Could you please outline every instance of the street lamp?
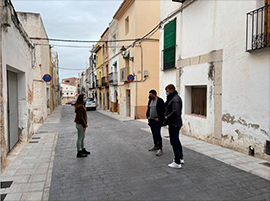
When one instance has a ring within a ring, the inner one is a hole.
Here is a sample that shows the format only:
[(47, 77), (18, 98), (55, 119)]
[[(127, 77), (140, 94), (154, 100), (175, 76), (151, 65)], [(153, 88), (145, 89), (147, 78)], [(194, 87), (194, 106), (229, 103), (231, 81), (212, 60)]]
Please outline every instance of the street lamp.
[(120, 50), (121, 52), (121, 54), (123, 58), (124, 59), (128, 58), (130, 61), (134, 62), (134, 57), (130, 57), (128, 56), (130, 55), (126, 56), (127, 52), (125, 51), (127, 50), (123, 45)]

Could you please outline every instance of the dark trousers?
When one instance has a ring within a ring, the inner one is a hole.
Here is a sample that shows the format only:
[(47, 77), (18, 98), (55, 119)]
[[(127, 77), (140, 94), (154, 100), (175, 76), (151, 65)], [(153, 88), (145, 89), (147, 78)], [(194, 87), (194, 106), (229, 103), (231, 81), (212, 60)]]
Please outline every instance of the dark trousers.
[(155, 119), (150, 119), (149, 121), (149, 125), (151, 129), (153, 137), (154, 145), (155, 147), (159, 147), (159, 149), (162, 149), (162, 145), (161, 130), (161, 122), (159, 121), (153, 120)]
[(180, 164), (180, 159), (183, 159), (183, 154), (182, 147), (181, 143), (179, 139), (179, 134), (180, 128), (176, 127), (170, 127), (169, 125), (169, 130), (170, 142), (173, 148), (173, 150), (175, 158), (175, 163)]

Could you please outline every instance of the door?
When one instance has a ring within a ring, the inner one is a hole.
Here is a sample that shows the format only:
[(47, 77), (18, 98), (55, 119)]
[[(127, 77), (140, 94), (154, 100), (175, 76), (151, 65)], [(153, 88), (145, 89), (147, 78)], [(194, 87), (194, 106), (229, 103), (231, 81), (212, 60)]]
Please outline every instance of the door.
[(8, 113), (8, 144), (7, 142), (8, 151), (10, 151), (18, 141), (19, 139), (18, 119), (18, 91), (17, 74), (11, 71), (7, 71), (7, 95), (8, 101), (7, 99)]
[(126, 90), (126, 116), (129, 116), (130, 118), (130, 90)]

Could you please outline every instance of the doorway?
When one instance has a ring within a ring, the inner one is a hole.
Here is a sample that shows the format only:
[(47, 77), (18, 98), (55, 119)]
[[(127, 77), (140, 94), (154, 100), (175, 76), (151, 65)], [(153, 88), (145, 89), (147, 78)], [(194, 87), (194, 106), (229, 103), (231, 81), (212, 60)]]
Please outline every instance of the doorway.
[(130, 105), (130, 90), (126, 90), (126, 116), (130, 117), (130, 109), (131, 111), (130, 107), (131, 103)]
[(15, 73), (13, 72), (8, 70), (7, 73), (7, 96), (8, 124), (7, 146), (9, 152), (19, 140), (18, 118), (18, 80), (17, 73)]

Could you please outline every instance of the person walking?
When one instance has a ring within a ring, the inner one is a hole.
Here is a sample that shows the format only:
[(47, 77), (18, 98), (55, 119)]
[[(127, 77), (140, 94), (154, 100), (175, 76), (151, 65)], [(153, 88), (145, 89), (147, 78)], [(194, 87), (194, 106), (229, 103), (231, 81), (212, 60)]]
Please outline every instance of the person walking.
[(80, 94), (78, 97), (76, 102), (74, 106), (75, 106), (75, 110), (76, 116), (74, 122), (76, 123), (76, 127), (78, 132), (77, 143), (77, 157), (87, 157), (88, 153), (89, 154), (91, 153), (87, 151), (86, 150), (84, 147), (84, 141), (86, 128), (88, 127), (87, 120), (87, 116), (86, 112), (85, 103), (87, 99), (85, 95), (84, 94)]
[(151, 151), (157, 151), (156, 154), (156, 156), (161, 156), (163, 153), (162, 148), (162, 144), (161, 129), (162, 123), (164, 119), (164, 112), (165, 106), (164, 108), (164, 103), (163, 99), (157, 96), (157, 92), (154, 90), (150, 90), (149, 93), (148, 110), (147, 108), (146, 116), (149, 122), (149, 125), (151, 129), (153, 137), (154, 145), (153, 147), (148, 150)]
[(181, 168), (181, 163), (183, 164), (184, 163), (182, 146), (180, 141), (179, 138), (179, 132), (182, 126), (182, 120), (181, 116), (182, 112), (182, 101), (178, 93), (175, 89), (175, 86), (172, 84), (170, 84), (166, 86), (165, 91), (166, 89), (167, 100), (165, 104), (166, 109), (165, 110), (165, 120), (167, 123), (169, 127), (169, 132), (170, 142), (172, 146), (174, 154), (174, 161), (170, 164), (167, 166), (174, 168)]

